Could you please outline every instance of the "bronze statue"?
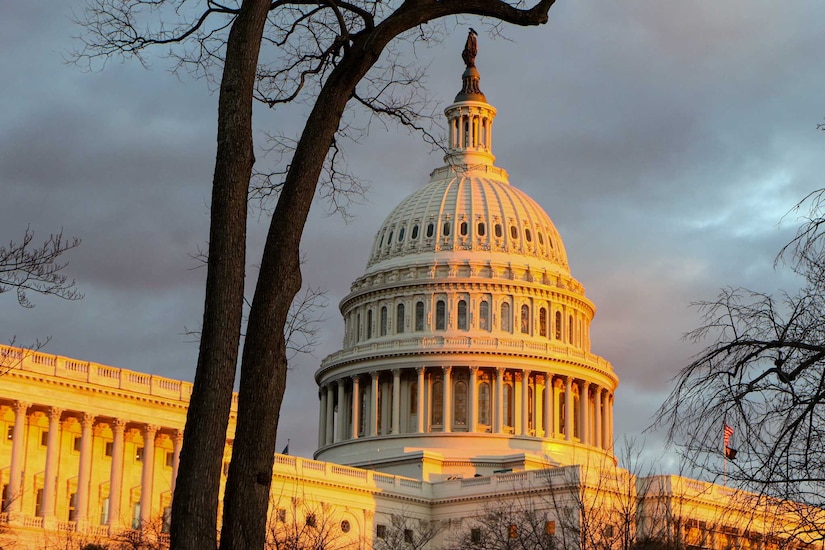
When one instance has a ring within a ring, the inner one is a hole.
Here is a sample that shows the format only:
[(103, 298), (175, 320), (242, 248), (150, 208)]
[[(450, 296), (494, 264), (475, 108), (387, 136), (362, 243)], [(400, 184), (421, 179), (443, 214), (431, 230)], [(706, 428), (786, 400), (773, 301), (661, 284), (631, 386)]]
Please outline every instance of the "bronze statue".
[(471, 68), (475, 67), (475, 59), (478, 51), (477, 40), (477, 32), (472, 28), (470, 28), (464, 50), (462, 52), (462, 58), (465, 62), (466, 68)]

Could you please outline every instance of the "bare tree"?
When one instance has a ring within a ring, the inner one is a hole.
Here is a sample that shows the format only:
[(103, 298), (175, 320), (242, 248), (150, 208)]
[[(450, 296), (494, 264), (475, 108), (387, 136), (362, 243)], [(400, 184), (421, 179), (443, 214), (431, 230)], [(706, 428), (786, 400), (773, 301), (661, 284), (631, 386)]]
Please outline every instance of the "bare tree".
[[(252, 97), (273, 106), (300, 99), (312, 105), (281, 184), (261, 260), (243, 347), (236, 438), (225, 492), (221, 549), (263, 548), (266, 531), (266, 517), (279, 414), (285, 388), (288, 353), (283, 331), (293, 299), (301, 287), (299, 244), (318, 181), (328, 160), (335, 157), (338, 132), (346, 106), (352, 99), (375, 112), (407, 124), (415, 113), (389, 98), (394, 84), (415, 83), (414, 78), (396, 78), (403, 67), (393, 63), (391, 43), (399, 37), (412, 41), (433, 39), (429, 21), (466, 13), (490, 18), (494, 21), (526, 26), (544, 24), (554, 0), (538, 0), (532, 7), (500, 0), (412, 0), (381, 2), (326, 0), (246, 0), (241, 3), (206, 0), (200, 7), (183, 0), (89, 0), (82, 22), (87, 30), (77, 58), (90, 60), (119, 54), (144, 59), (143, 52), (150, 46), (180, 45), (174, 52), (180, 66), (204, 75), (221, 68), (216, 161), (213, 184), (205, 307), (200, 351), (185, 433), (172, 516), (172, 547), (203, 550), (217, 545), (215, 528), (222, 454), (240, 341), (245, 265), (247, 200), (254, 161), (252, 133)], [(391, 62), (381, 72), (382, 55)]]
[(436, 521), (414, 517), (405, 507), (381, 515), (389, 515), (389, 524), (383, 524), (382, 533), (378, 533), (369, 541), (365, 541), (364, 546), (377, 550), (423, 550), (430, 547), (430, 543), (438, 536), (442, 529)]
[[(809, 209), (795, 239), (784, 248), (777, 260), (777, 269), (790, 268), (802, 281), (799, 289), (788, 292), (767, 293), (740, 288), (724, 288), (715, 300), (698, 303), (703, 315), (702, 326), (688, 334), (688, 339), (710, 344), (677, 375), (676, 386), (658, 412), (655, 422), (667, 430), (670, 441), (682, 445), (687, 461), (711, 477), (768, 497), (798, 502), (807, 511), (799, 518), (813, 532), (825, 537), (824, 524), (806, 520), (812, 507), (825, 508), (825, 361), (825, 250), (823, 206), (824, 189), (809, 195), (795, 210)], [(723, 431), (726, 425), (735, 431), (727, 450), (723, 446)]]
[(20, 242), (10, 241), (8, 245), (0, 247), (0, 294), (15, 291), (19, 305), (31, 309), (35, 304), (29, 299), (29, 293), (48, 295), (54, 295), (67, 300), (78, 300), (84, 296), (76, 289), (76, 282), (63, 272), (67, 265), (62, 256), (70, 250), (79, 246), (80, 242), (77, 238), (65, 239), (62, 232), (50, 235), (41, 245), (34, 241), (34, 232), (27, 228)]
[(296, 497), (287, 497), (283, 496), (273, 502), (267, 528), (266, 550), (356, 550), (361, 547), (359, 541), (350, 539), (342, 528), (344, 521), (332, 506), (315, 500)]

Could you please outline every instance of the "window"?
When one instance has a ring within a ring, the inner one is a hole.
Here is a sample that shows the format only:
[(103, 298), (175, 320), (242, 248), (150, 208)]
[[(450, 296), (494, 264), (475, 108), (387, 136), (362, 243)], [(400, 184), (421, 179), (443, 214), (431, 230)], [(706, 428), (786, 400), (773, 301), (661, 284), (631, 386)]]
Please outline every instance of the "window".
[(501, 330), (508, 332), (510, 331), (510, 308), (509, 304), (505, 302), (501, 304), (500, 312), (501, 316), (500, 322)]
[(573, 343), (574, 325), (573, 316), (571, 315), (568, 319), (568, 329), (567, 342), (569, 343)]
[(342, 520), (340, 526), (341, 530), (343, 533), (347, 533), (351, 530), (351, 526), (349, 521), (347, 520)]
[(417, 414), (418, 390), (418, 386), (417, 382), (411, 382), (409, 390), (409, 411), (411, 415)]
[(537, 234), (538, 240), (540, 245), (544, 245), (544, 241), (543, 234), (539, 231)]
[(529, 379), (524, 382), (528, 388), (528, 420), (527, 418), (528, 425), (528, 429), (534, 428), (534, 420), (533, 416), (534, 412), (534, 388), (531, 386), (529, 386)]
[(73, 440), (73, 450), (76, 452), (80, 452), (81, 448), (81, 437), (79, 436), (75, 436)]
[(490, 386), (489, 382), (484, 381), (479, 386), (478, 409), (478, 413), (479, 423), (483, 425), (490, 425)]
[(446, 330), (446, 303), (442, 300), (438, 300), (436, 303), (436, 311), (435, 330)]
[(503, 400), (504, 408), (503, 412), (504, 418), (504, 425), (510, 427), (514, 426), (513, 420), (514, 404), (513, 387), (511, 383), (505, 383), (503, 387)]
[(100, 512), (100, 525), (106, 525), (110, 522), (108, 521), (109, 517), (109, 497), (107, 497), (102, 500)]
[(415, 331), (424, 331), (424, 305), (423, 301), (417, 301), (415, 308)]
[(137, 462), (141, 462), (143, 461), (143, 457), (144, 449), (143, 447), (136, 447), (135, 450), (135, 461)]
[(405, 307), (403, 303), (398, 303), (396, 309), (395, 332), (399, 334), (404, 332), (405, 312)]
[(8, 425), (7, 428), (7, 434), (6, 439), (9, 440), (13, 440), (13, 425)]
[(468, 225), (466, 221), (465, 222), (461, 222), (460, 227), (460, 235), (463, 236), (467, 236), (468, 232)]
[(510, 226), (510, 235), (513, 240), (518, 239), (518, 231), (517, 227), (513, 225), (514, 226)]
[(467, 391), (468, 387), (466, 381), (459, 381), (455, 383), (454, 392), (454, 423), (463, 426), (467, 424)]
[(168, 468), (172, 468), (174, 464), (174, 452), (170, 451), (166, 451), (165, 454), (165, 466)]
[(555, 340), (562, 340), (562, 314), (558, 310), (555, 314)]
[(386, 539), (387, 535), (387, 526), (383, 524), (377, 524), (376, 527), (376, 537), (380, 539)]
[(558, 397), (558, 409), (559, 427), (561, 435), (566, 435), (566, 417), (565, 413), (566, 409), (566, 391), (560, 391)]
[(494, 229), (494, 233), (497, 238), (501, 238), (503, 234), (502, 224), (495, 224)]
[(485, 230), (485, 225), (483, 222), (479, 222), (477, 226), (477, 232), (479, 236), (485, 236), (486, 228)]
[(398, 236), (398, 242), (403, 242), (405, 234), (405, 228), (403, 227), (401, 228), (400, 228)]
[(521, 332), (524, 334), (530, 334), (530, 319), (529, 306), (525, 304), (521, 308)]
[(426, 235), (428, 238), (432, 238), (434, 234), (434, 225), (433, 223), (429, 223), (427, 227)]
[(475, 544), (477, 544), (481, 543), (481, 529), (479, 528), (472, 528), (471, 531), (471, 542)]
[(359, 342), (361, 341), (362, 335), (361, 319), (361, 315), (359, 312), (357, 315), (357, 323), (356, 321), (357, 328), (356, 341)]
[(286, 509), (282, 508), (278, 508), (276, 512), (276, 518), (277, 522), (282, 523), (286, 522)]
[(414, 540), (413, 532), (412, 529), (404, 529), (404, 542), (408, 544), (413, 544)]
[(386, 336), (388, 327), (388, 311), (386, 306), (382, 306), (380, 312), (380, 336)]
[(35, 510), (35, 517), (41, 517), (42, 513), (43, 488), (37, 489), (36, 493)]
[(393, 237), (393, 231), (390, 231), (388, 236), (387, 243), (388, 246), (391, 246)]
[(316, 514), (312, 513), (308, 513), (305, 518), (305, 523), (307, 527), (315, 528), (317, 524)]
[(162, 514), (162, 519), (161, 532), (165, 534), (170, 533), (171, 521), (171, 506), (164, 506)]
[(510, 524), (508, 530), (508, 535), (510, 539), (513, 539), (518, 538), (518, 529), (517, 525), (513, 524)]
[(547, 312), (546, 308), (542, 307), (539, 314), (539, 328), (540, 336), (545, 337), (547, 336)]
[(457, 328), (460, 330), (468, 330), (467, 313), (467, 304), (466, 300), (461, 300), (458, 302), (457, 313)]
[(450, 223), (446, 221), (443, 225), (442, 231), (442, 235), (446, 237), (450, 235)]
[(132, 529), (138, 529), (141, 527), (140, 510), (140, 502), (134, 502), (132, 508), (132, 521), (131, 523)]
[(479, 307), (479, 329), (484, 330), (489, 330), (490, 326), (489, 321), (489, 302), (485, 300), (481, 300)]
[(431, 420), (433, 425), (441, 425), (443, 422), (443, 382), (440, 380), (436, 380), (432, 386), (432, 416)]
[(556, 531), (556, 526), (555, 521), (545, 521), (545, 534), (549, 536), (551, 536), (555, 535)]
[(411, 240), (416, 240), (418, 236), (419, 231), (419, 227), (417, 224), (413, 226), (411, 233)]
[(47, 447), (48, 443), (48, 430), (43, 430), (45, 431), (41, 431), (40, 444), (41, 447)]
[(104, 455), (108, 457), (112, 457), (113, 453), (113, 441), (106, 441), (104, 445)]
[(526, 228), (525, 231), (525, 240), (528, 242), (532, 242), (532, 237), (531, 230), (528, 228)]
[(69, 495), (68, 516), (68, 521), (74, 521), (76, 513), (76, 493), (72, 493)]
[(372, 317), (373, 317), (371, 309), (368, 309), (367, 312), (366, 338), (368, 339), (372, 338)]

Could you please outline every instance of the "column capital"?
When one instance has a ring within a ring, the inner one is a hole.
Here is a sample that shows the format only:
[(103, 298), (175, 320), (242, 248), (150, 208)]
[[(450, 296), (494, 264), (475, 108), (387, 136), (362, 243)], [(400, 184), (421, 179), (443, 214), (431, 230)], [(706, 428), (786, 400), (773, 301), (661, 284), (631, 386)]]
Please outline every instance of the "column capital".
[(470, 366), (469, 369), (472, 375), (473, 374), (477, 374), (479, 367), (477, 366)]
[(156, 425), (152, 424), (145, 424), (144, 427), (144, 434), (150, 437), (154, 436), (160, 428)]
[(179, 444), (182, 442), (184, 434), (184, 430), (182, 429), (175, 429), (172, 435), (172, 439), (175, 444)]
[(113, 432), (121, 431), (122, 433), (125, 429), (127, 422), (126, 420), (118, 418), (114, 418), (110, 423), (111, 428)]
[(451, 373), (452, 367), (453, 366), (442, 366), (442, 370), (444, 374), (448, 375)]
[(354, 374), (349, 378), (351, 378), (353, 382), (358, 381), (359, 381), (360, 377), (360, 374)]
[(96, 417), (94, 414), (83, 412), (79, 420), (83, 428), (92, 427)]
[(402, 369), (400, 368), (395, 368), (391, 370), (394, 376), (400, 375)]
[(23, 413), (24, 414), (27, 410), (32, 404), (32, 403), (20, 400), (14, 402), (13, 407), (14, 412), (17, 414)]
[(506, 367), (503, 367), (499, 366), (495, 368), (497, 376), (503, 376), (506, 370)]
[(64, 411), (64, 409), (56, 407), (50, 407), (48, 411), (48, 415), (50, 422), (59, 422), (61, 416)]
[(374, 371), (370, 373), (371, 377), (374, 381), (378, 380), (380, 373), (379, 371)]
[(415, 368), (415, 369), (418, 374), (422, 374), (426, 371), (426, 367), (420, 366), (418, 367)]

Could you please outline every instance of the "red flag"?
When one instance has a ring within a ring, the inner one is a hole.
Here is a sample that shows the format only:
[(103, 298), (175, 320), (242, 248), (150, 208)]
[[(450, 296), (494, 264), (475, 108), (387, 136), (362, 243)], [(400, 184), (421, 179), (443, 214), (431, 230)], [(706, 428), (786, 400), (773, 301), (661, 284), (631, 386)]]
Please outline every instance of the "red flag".
[(724, 443), (725, 447), (728, 447), (731, 438), (734, 432), (733, 428), (724, 423), (724, 431), (723, 429), (724, 437)]

